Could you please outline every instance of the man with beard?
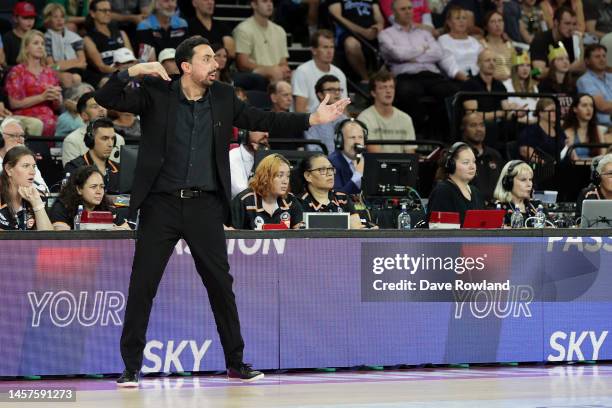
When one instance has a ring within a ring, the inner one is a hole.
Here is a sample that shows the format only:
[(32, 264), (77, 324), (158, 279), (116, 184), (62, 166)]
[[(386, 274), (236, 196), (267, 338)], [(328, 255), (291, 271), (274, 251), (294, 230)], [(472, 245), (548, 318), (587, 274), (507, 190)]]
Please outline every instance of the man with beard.
[[(231, 189), (228, 145), (234, 126), (242, 129), (268, 131), (283, 129), (298, 131), (335, 120), (344, 110), (350, 101), (345, 98), (330, 106), (327, 96), (313, 115), (282, 112), (265, 112), (248, 105), (237, 98), (234, 88), (214, 79), (219, 66), (209, 42), (204, 37), (194, 36), (185, 40), (177, 47), (175, 57), (181, 76), (172, 80), (159, 62), (138, 64), (113, 75), (106, 85), (96, 92), (96, 100), (108, 109), (130, 112), (141, 116), (142, 135), (130, 203), (132, 215), (140, 209), (140, 219), (121, 341), (121, 353), (126, 369), (116, 383), (123, 387), (137, 387), (146, 343), (146, 332), (153, 302), (166, 265), (177, 242), (183, 238), (191, 250), (197, 271), (206, 288), (224, 353), (228, 378), (251, 382), (263, 377), (263, 373), (253, 369), (243, 361), (244, 346), (228, 262), (223, 223), (229, 223)], [(124, 86), (132, 77), (144, 77), (140, 87), (133, 89)]]
[(484, 144), (486, 134), (486, 130), (482, 114), (472, 112), (466, 114), (463, 118), (461, 126), (463, 141), (471, 147), (476, 157), (476, 165), (477, 169), (475, 178), (470, 182), (477, 187), (482, 194), (485, 201), (491, 203), (493, 199), (493, 193), (502, 168), (505, 163), (498, 151)]
[(156, 0), (154, 13), (149, 16), (138, 24), (136, 35), (139, 46), (138, 56), (141, 61), (156, 61), (158, 56), (163, 49), (170, 48), (176, 48), (187, 36), (187, 32), (188, 26), (186, 21), (178, 16), (176, 12), (177, 0)]

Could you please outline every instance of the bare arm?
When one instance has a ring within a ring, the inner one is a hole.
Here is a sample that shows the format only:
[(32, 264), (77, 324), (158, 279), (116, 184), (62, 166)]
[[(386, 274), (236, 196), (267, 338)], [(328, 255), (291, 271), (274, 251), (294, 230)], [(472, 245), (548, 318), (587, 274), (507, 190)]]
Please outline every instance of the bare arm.
[(53, 230), (58, 231), (70, 231), (71, 229), (69, 225), (63, 222), (55, 222), (51, 225), (53, 226)]
[(101, 72), (106, 74), (115, 72), (116, 70), (115, 68), (104, 63), (100, 54), (97, 47), (89, 37), (84, 37), (84, 47), (87, 57), (92, 64)]
[(595, 103), (595, 106), (598, 112), (604, 112), (602, 113), (612, 114), (612, 101), (606, 101), (602, 95), (592, 95), (593, 98)]
[(299, 96), (295, 96), (295, 111), (298, 112), (304, 113), (308, 113), (308, 99), (305, 97)]
[(337, 3), (329, 5), (329, 10), (330, 14), (349, 30), (360, 35), (370, 39), (370, 34), (369, 30), (358, 25), (343, 17), (342, 15), (341, 4)]
[(229, 60), (230, 59), (235, 59), (236, 57), (236, 48), (234, 39), (230, 36), (224, 36), (222, 39), (224, 48), (227, 50)]

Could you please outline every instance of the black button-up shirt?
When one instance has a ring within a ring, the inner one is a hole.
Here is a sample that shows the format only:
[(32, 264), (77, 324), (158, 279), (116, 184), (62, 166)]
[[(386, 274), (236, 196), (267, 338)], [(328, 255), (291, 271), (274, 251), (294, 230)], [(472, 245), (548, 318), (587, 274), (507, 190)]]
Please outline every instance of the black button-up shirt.
[(171, 192), (186, 188), (198, 188), (208, 191), (217, 191), (216, 162), (214, 152), (214, 143), (211, 106), (209, 92), (197, 101), (188, 100), (185, 96), (179, 82), (177, 88), (177, 97), (179, 101), (177, 108), (176, 125), (174, 136), (168, 146), (166, 157), (158, 178), (153, 188), (153, 192)]

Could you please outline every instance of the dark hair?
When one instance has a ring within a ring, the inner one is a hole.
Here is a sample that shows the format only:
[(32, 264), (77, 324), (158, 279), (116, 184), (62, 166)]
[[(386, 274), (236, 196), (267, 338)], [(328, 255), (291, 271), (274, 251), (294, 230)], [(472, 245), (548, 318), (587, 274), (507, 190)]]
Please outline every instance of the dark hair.
[(109, 2), (112, 6), (112, 4), (111, 0), (91, 0), (91, 1), (89, 4), (89, 11), (97, 11), (97, 7), (98, 3), (103, 2)]
[(584, 47), (584, 59), (585, 61), (589, 59), (590, 58), (592, 53), (598, 50), (604, 50), (607, 54), (607, 49), (604, 45), (597, 43), (595, 44), (590, 44)]
[[(67, 183), (60, 192), (58, 199), (66, 208), (69, 216), (71, 217), (75, 216), (79, 205), (85, 206), (82, 196), (78, 194), (77, 187), (83, 189), (87, 181), (92, 174), (97, 173), (104, 179), (104, 177), (97, 167), (93, 166), (82, 166), (77, 169), (70, 177)], [(100, 204), (96, 206), (94, 210), (106, 211), (110, 210), (109, 202), (105, 193)]]
[(191, 62), (194, 54), (194, 48), (200, 45), (209, 45), (210, 47), (210, 42), (205, 38), (199, 35), (195, 35), (186, 39), (180, 43), (176, 49), (175, 54), (175, 61), (181, 75), (184, 73), (181, 67), (182, 62)]
[[(447, 179), (450, 175), (447, 168), (446, 164), (449, 157), (450, 148), (444, 150), (444, 154), (441, 155), (438, 161), (438, 166), (435, 175), (435, 180), (443, 180)], [(472, 149), (468, 144), (464, 144), (455, 149), (451, 158), (449, 159), (456, 161), (458, 156), (461, 151), (465, 150)]]
[[(223, 82), (231, 84), (232, 80), (230, 72), (229, 61), (229, 54), (227, 58), (228, 60), (224, 68), (218, 71), (220, 81)], [(225, 47), (222, 43), (216, 42), (217, 43), (212, 43), (211, 48), (212, 48), (214, 53), (216, 54), (219, 50), (224, 49), (227, 54), (227, 50)]]
[(77, 104), (77, 112), (82, 114), (85, 110), (89, 99), (94, 98), (95, 94), (95, 92), (86, 92), (78, 99)]
[(97, 130), (101, 128), (113, 128), (114, 130), (114, 125), (111, 119), (104, 117), (103, 118), (99, 118), (92, 122), (92, 135), (95, 136)]
[(556, 75), (557, 71), (553, 61), (549, 65), (549, 70), (546, 78), (544, 78), (544, 81), (549, 82), (552, 89), (557, 93), (561, 93), (574, 94), (576, 91), (576, 82), (571, 71), (569, 71), (564, 75), (563, 82), (560, 84), (557, 83)]
[(300, 162), (298, 172), (299, 170), (299, 176), (301, 180), (304, 192), (309, 192), (308, 185), (309, 184), (306, 179), (304, 175), (305, 172), (312, 170), (312, 164), (314, 160), (321, 157), (329, 160), (325, 154), (321, 153), (315, 153), (305, 158)]
[(386, 82), (390, 80), (393, 80), (395, 84), (395, 78), (392, 73), (391, 73), (387, 70), (383, 68), (370, 77), (369, 84), (370, 91), (374, 91), (376, 88), (376, 83), (379, 82)]
[[(488, 25), (490, 19), (496, 14), (497, 14), (502, 17), (502, 22), (503, 20), (503, 14), (496, 10), (492, 10), (488, 12), (484, 15), (483, 21), (483, 25), (486, 35), (490, 34), (489, 33), (487, 29), (487, 25)], [(504, 31), (506, 30), (505, 23), (504, 25)]]
[(310, 40), (310, 46), (313, 48), (318, 48), (319, 46), (319, 37), (323, 37), (327, 39), (334, 40), (334, 34), (329, 30), (325, 29), (321, 29), (316, 31), (311, 35)]
[(554, 12), (553, 17), (553, 21), (555, 21), (560, 22), (564, 13), (569, 13), (572, 17), (576, 17), (576, 13), (573, 9), (569, 7), (564, 5), (564, 6), (557, 8)]
[(324, 75), (316, 82), (315, 87), (315, 92), (318, 93), (322, 93), (323, 91), (323, 86), (325, 83), (332, 82), (340, 82), (340, 81), (337, 77), (333, 75), (327, 74), (328, 75)]
[(10, 214), (13, 219), (16, 215), (11, 206), (12, 200), (10, 196), (10, 182), (8, 172), (4, 169), (15, 167), (21, 158), (28, 155), (34, 157), (33, 152), (27, 146), (19, 145), (8, 150), (3, 159), (2, 170), (0, 173), (0, 202), (7, 205)]
[[(599, 143), (597, 123), (597, 118), (595, 104), (592, 95), (584, 93), (580, 93), (574, 97), (571, 105), (564, 119), (563, 129), (573, 129), (577, 135), (577, 131), (579, 127), (579, 120), (574, 110), (580, 104), (580, 100), (584, 97), (590, 98), (593, 105), (593, 116), (589, 121), (587, 127), (587, 143)], [(597, 154), (593, 154), (594, 157)]]

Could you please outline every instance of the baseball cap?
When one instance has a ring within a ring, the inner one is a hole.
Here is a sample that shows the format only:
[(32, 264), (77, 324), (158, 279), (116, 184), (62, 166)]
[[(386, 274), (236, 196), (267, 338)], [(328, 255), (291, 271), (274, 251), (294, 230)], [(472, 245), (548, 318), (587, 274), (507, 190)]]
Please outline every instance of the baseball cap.
[(16, 3), (13, 9), (13, 15), (17, 16), (26, 17), (36, 17), (37, 13), (35, 8), (31, 3), (23, 1)]
[(136, 61), (136, 59), (132, 51), (125, 47), (123, 47), (118, 49), (113, 52), (113, 63), (116, 64), (122, 64), (130, 62)]
[(171, 48), (167, 48), (162, 50), (159, 54), (158, 58), (158, 62), (162, 63), (164, 61), (170, 59), (175, 59), (175, 49)]

